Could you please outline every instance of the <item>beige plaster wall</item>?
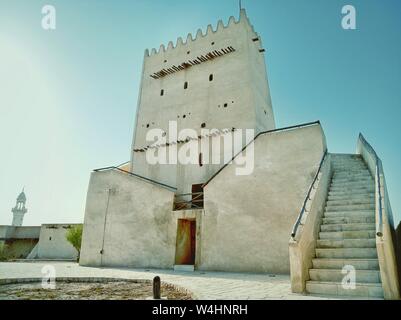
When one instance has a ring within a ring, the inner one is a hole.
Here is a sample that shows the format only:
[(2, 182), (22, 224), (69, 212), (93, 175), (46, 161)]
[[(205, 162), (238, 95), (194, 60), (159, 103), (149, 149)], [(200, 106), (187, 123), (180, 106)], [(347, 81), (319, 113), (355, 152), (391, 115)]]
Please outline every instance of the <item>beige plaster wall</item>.
[(90, 266), (119, 266), (169, 268), (173, 266), (175, 254), (176, 221), (171, 213), (173, 206), (174, 191), (115, 170), (100, 172), (93, 172), (91, 176), (87, 197), (80, 264)]
[(326, 148), (325, 136), (320, 125), (313, 125), (308, 127), (260, 135), (255, 142), (255, 168), (253, 174), (248, 176), (235, 176), (235, 164), (225, 167), (205, 188), (205, 213), (202, 219), (202, 238), (201, 251), (202, 257), (199, 268), (205, 270), (222, 270), (254, 272), (289, 273), (290, 269), (288, 246), (288, 240), (294, 223), (300, 211), (308, 189), (316, 173), (322, 157)]

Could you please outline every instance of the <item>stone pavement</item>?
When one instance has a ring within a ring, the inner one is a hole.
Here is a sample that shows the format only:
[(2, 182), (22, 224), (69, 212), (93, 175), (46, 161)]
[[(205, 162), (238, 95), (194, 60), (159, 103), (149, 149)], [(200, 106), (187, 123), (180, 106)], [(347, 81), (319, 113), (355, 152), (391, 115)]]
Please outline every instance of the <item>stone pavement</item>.
[(48, 265), (53, 265), (56, 270), (56, 277), (96, 277), (138, 279), (147, 279), (151, 280), (156, 275), (160, 276), (163, 281), (182, 287), (192, 292), (195, 299), (210, 299), (215, 300), (220, 299), (225, 300), (230, 299), (259, 300), (278, 299), (282, 300), (317, 299), (336, 299), (336, 297), (312, 296), (291, 293), (290, 286), (290, 277), (286, 275), (253, 274), (239, 273), (215, 272), (205, 272), (197, 271), (189, 273), (181, 272), (176, 272), (172, 270), (142, 269), (114, 268), (101, 268), (83, 267), (71, 262), (39, 261), (41, 262), (6, 262), (0, 263), (0, 279), (19, 278), (41, 278), (43, 275), (41, 271), (43, 266)]

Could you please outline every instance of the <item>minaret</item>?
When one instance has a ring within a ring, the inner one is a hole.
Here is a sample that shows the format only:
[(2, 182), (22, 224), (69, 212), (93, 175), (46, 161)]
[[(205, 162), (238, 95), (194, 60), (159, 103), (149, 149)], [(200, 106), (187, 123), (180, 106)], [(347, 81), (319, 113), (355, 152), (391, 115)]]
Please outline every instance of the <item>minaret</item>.
[(13, 226), (22, 226), (24, 216), (27, 211), (26, 207), (25, 209), (26, 197), (23, 189), (21, 193), (19, 195), (16, 202), (16, 206), (12, 209), (13, 215), (12, 227)]

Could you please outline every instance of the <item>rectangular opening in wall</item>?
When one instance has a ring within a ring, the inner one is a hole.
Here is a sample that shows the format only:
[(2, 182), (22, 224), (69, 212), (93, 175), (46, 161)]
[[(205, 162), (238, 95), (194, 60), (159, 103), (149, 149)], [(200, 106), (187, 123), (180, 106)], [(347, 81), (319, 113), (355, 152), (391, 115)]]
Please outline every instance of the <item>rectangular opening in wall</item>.
[(192, 185), (192, 197), (191, 201), (192, 203), (191, 207), (194, 208), (203, 208), (204, 206), (204, 205), (203, 184), (196, 184)]
[(188, 219), (179, 219), (177, 223), (177, 235), (176, 246), (175, 265), (195, 265), (196, 240), (196, 221)]

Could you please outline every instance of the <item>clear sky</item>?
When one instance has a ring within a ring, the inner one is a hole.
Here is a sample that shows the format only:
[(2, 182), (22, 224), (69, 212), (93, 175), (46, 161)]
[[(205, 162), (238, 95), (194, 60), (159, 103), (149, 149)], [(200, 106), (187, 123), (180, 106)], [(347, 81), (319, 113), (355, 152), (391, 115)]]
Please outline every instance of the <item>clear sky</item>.
[[(82, 222), (89, 176), (92, 169), (122, 163), (129, 159), (143, 56), (145, 48), (158, 47), (198, 29), (205, 30), (208, 24), (216, 25), (220, 18), (226, 23), (231, 15), (238, 16), (238, 0), (170, 0), (78, 0), (0, 0), (0, 224), (10, 224), (12, 219), (11, 210), (19, 193), (24, 185), (28, 199), (25, 225), (64, 222)], [(351, 153), (355, 151), (358, 133), (362, 132), (383, 160), (394, 213), (400, 217), (401, 203), (400, 195), (401, 179), (401, 0), (242, 0), (243, 4), (257, 32), (261, 35), (266, 52), (266, 59), (277, 128), (321, 119), (330, 152)], [(344, 31), (341, 27), (341, 7), (346, 4), (355, 5), (357, 15), (357, 30)], [(46, 31), (41, 28), (41, 9), (46, 4), (54, 5), (57, 13), (57, 30)]]

